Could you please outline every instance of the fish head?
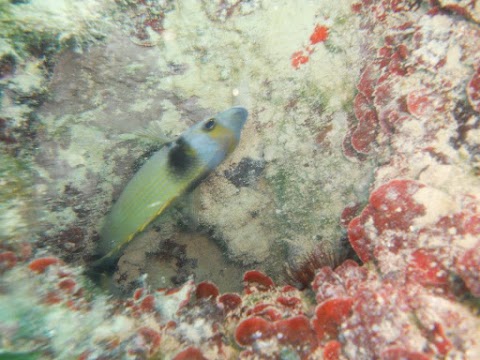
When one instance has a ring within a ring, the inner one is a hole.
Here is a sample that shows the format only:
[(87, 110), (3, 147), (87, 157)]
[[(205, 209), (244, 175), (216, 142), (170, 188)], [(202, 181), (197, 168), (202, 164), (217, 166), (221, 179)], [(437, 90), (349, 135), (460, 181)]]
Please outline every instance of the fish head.
[(243, 127), (248, 117), (248, 113), (246, 109), (242, 107), (233, 107), (225, 111), (219, 113), (200, 122), (185, 132), (182, 137), (190, 146), (194, 151), (198, 159), (206, 166), (208, 170), (212, 170), (218, 166), (230, 153), (232, 153), (238, 144)]

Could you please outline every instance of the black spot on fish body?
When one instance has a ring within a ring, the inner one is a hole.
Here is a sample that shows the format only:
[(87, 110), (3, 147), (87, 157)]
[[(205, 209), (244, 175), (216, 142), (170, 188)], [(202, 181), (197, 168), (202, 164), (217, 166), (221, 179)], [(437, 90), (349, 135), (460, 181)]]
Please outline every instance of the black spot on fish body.
[(168, 164), (169, 168), (174, 175), (179, 176), (185, 176), (188, 172), (195, 164), (197, 160), (193, 150), (187, 142), (180, 136), (176, 141), (172, 143), (168, 153)]

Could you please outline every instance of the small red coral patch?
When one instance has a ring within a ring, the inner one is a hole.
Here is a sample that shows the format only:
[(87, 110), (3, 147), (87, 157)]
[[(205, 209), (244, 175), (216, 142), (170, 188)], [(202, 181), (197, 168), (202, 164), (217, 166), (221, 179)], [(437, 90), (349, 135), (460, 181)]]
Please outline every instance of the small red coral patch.
[(150, 350), (150, 354), (151, 354), (160, 346), (161, 340), (161, 334), (156, 331), (148, 327), (141, 327), (138, 331), (138, 333), (142, 338), (145, 344), (149, 346)]
[(274, 323), (275, 332), (277, 337), (281, 343), (288, 344), (295, 346), (310, 344), (310, 347), (314, 347), (316, 343), (315, 334), (311, 326), (308, 318), (304, 316), (297, 316), (286, 319), (280, 320)]
[(16, 264), (17, 262), (17, 258), (15, 254), (11, 251), (6, 251), (2, 253), (0, 253), (0, 272), (4, 271), (5, 270), (13, 268)]
[(409, 280), (412, 280), (425, 286), (438, 286), (447, 284), (448, 278), (446, 269), (444, 268), (433, 254), (433, 252), (425, 249), (419, 249), (412, 253), (412, 259), (409, 264), (407, 272)]
[(259, 271), (255, 270), (245, 272), (243, 280), (245, 284), (245, 289), (247, 293), (251, 287), (255, 287), (261, 291), (266, 291), (274, 287), (274, 283), (270, 277), (263, 273)]
[(327, 39), (329, 34), (328, 29), (326, 26), (320, 25), (316, 25), (316, 26), (313, 32), (310, 37), (310, 41), (312, 45), (322, 42), (323, 42)]
[(409, 113), (417, 117), (420, 117), (426, 115), (430, 115), (434, 110), (434, 106), (433, 108), (432, 101), (433, 101), (427, 92), (423, 90), (417, 90), (409, 93), (406, 98), (406, 103)]
[(456, 264), (456, 268), (458, 272), (473, 295), (480, 298), (480, 242), (477, 242), (476, 246), (469, 250), (464, 253), (462, 257), (458, 260)]
[(76, 286), (76, 282), (73, 279), (67, 278), (62, 280), (58, 283), (58, 287), (64, 291), (68, 293), (73, 293), (73, 290), (74, 292)]
[(316, 307), (315, 316), (313, 320), (313, 325), (319, 340), (322, 340), (326, 335), (335, 338), (338, 334), (338, 328), (349, 315), (352, 307), (353, 302), (353, 298), (338, 298), (325, 301)]
[[(425, 211), (425, 207), (415, 201), (413, 197), (418, 190), (424, 187), (424, 185), (413, 180), (401, 180), (395, 179), (377, 188), (371, 195), (369, 201), (369, 205), (362, 211), (361, 215), (353, 219), (350, 223), (348, 229), (348, 234), (350, 242), (353, 248), (362, 261), (366, 262), (370, 260), (373, 252), (370, 236), (365, 225), (371, 218), (378, 236), (387, 230), (400, 230), (408, 232), (415, 218), (424, 215)], [(403, 242), (399, 241), (396, 243), (400, 244)]]
[(222, 304), (225, 312), (229, 312), (232, 311), (241, 305), (242, 301), (241, 297), (236, 294), (228, 293), (222, 295), (218, 298), (218, 302)]
[(475, 111), (480, 112), (480, 67), (479, 67), (469, 82), (466, 89), (468, 100), (470, 104)]
[(341, 343), (335, 340), (331, 340), (326, 343), (323, 350), (323, 359), (326, 360), (338, 360), (340, 359), (341, 351)]
[(247, 346), (251, 345), (255, 342), (260, 339), (267, 339), (273, 335), (273, 328), (272, 323), (262, 318), (258, 317), (251, 317), (241, 322), (237, 327), (235, 333), (235, 339), (238, 344), (242, 346)]
[(177, 354), (174, 358), (174, 360), (207, 360), (199, 349), (191, 346)]
[(195, 294), (197, 299), (215, 299), (218, 297), (219, 293), (217, 286), (210, 282), (206, 281), (205, 281), (203, 282), (202, 282), (197, 285)]
[(398, 347), (392, 347), (385, 350), (381, 353), (381, 360), (397, 360), (401, 359), (410, 360), (430, 360), (431, 358), (425, 354)]
[(150, 312), (155, 310), (155, 298), (152, 294), (145, 296), (140, 305), (140, 309), (145, 312)]
[(35, 272), (38, 273), (44, 273), (46, 269), (50, 266), (59, 264), (61, 263), (60, 259), (53, 257), (47, 257), (43, 258), (39, 258), (32, 261), (28, 266), (30, 270)]

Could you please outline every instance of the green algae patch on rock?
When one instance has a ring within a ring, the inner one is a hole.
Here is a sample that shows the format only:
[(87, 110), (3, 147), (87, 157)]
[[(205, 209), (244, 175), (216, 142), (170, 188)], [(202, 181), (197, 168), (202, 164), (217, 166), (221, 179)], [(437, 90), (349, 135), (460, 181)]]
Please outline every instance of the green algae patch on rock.
[(1, 187), (0, 194), (0, 236), (3, 246), (12, 245), (21, 241), (30, 241), (36, 225), (35, 216), (35, 191), (33, 186), (34, 180), (34, 175), (32, 171), (29, 167), (30, 163), (13, 157), (6, 152), (4, 148), (0, 148), (0, 183)]

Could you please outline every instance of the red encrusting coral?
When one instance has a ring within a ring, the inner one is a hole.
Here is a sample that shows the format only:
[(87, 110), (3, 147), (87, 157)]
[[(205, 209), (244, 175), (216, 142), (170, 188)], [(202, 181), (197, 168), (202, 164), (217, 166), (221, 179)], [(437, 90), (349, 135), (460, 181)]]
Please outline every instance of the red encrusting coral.
[(76, 286), (77, 285), (75, 281), (76, 280), (74, 280), (70, 278), (68, 278), (61, 280), (58, 284), (58, 286), (60, 289), (69, 293), (71, 293), (75, 292)]
[(202, 282), (197, 285), (195, 294), (197, 299), (211, 299), (215, 300), (218, 297), (219, 293), (217, 286), (210, 282), (206, 281)]
[(298, 69), (301, 65), (305, 64), (309, 61), (309, 57), (308, 54), (303, 51), (297, 51), (293, 53), (291, 57), (291, 63), (293, 68)]
[[(423, 215), (425, 211), (424, 206), (415, 202), (413, 195), (425, 185), (411, 180), (392, 180), (392, 181), (380, 187), (371, 194), (369, 205), (362, 211), (361, 215), (351, 221), (348, 228), (350, 242), (357, 254), (363, 262), (367, 262), (372, 259), (372, 256), (375, 249), (372, 245), (372, 237), (369, 233), (367, 228), (362, 224), (372, 220), (375, 228), (380, 235), (386, 230), (409, 229), (412, 225), (415, 218)], [(402, 234), (400, 234), (391, 241), (401, 247), (403, 242)], [(391, 249), (395, 252), (395, 247)]]
[(250, 270), (252, 271), (247, 271), (244, 275), (243, 279), (245, 286), (245, 291), (248, 292), (254, 291), (256, 289), (262, 291), (266, 291), (273, 287), (274, 287), (274, 283), (270, 277), (259, 271), (255, 270)]
[(345, 228), (347, 228), (352, 219), (357, 216), (359, 211), (361, 208), (361, 204), (357, 203), (355, 203), (350, 205), (346, 206), (342, 212), (340, 219), (340, 225)]
[(300, 315), (291, 317), (274, 322), (273, 326), (278, 340), (281, 344), (285, 344), (301, 350), (300, 353), (307, 349), (306, 355), (311, 352), (315, 348), (317, 344), (315, 332), (310, 323), (310, 321), (305, 315)]
[(0, 273), (1, 273), (6, 270), (9, 269), (13, 268), (17, 263), (17, 257), (14, 252), (10, 251), (6, 251), (1, 253), (0, 254)]
[(328, 29), (326, 26), (320, 25), (317, 24), (313, 32), (310, 37), (310, 43), (313, 45), (322, 42), (326, 41), (328, 37)]
[(241, 297), (237, 294), (228, 293), (222, 295), (218, 297), (218, 303), (221, 304), (222, 308), (225, 312), (226, 313), (230, 312), (234, 310), (242, 304), (242, 300)]
[(173, 359), (176, 360), (207, 360), (199, 349), (195, 347), (191, 346), (177, 354)]
[(317, 24), (314, 29), (309, 39), (311, 44), (304, 46), (302, 50), (297, 51), (292, 54), (291, 59), (291, 64), (294, 69), (299, 69), (303, 65), (307, 63), (310, 59), (310, 55), (315, 51), (315, 46), (326, 41), (329, 35), (329, 30), (327, 26)]
[(470, 104), (474, 110), (480, 113), (480, 64), (473, 76), (470, 80), (466, 88), (466, 89), (468, 100)]
[(406, 349), (399, 347), (392, 347), (385, 350), (381, 353), (381, 359), (388, 360), (408, 359), (409, 360), (431, 360), (431, 357), (426, 355), (420, 352), (410, 351)]
[(338, 328), (350, 314), (353, 302), (353, 298), (333, 298), (335, 299), (330, 299), (323, 302), (316, 307), (315, 314), (313, 321), (313, 325), (318, 338), (322, 340), (326, 337), (336, 338), (338, 335)]
[(251, 317), (244, 320), (237, 326), (235, 333), (235, 340), (239, 345), (244, 346), (255, 347), (256, 342), (276, 340), (280, 344), (289, 346), (297, 350), (300, 355), (304, 358), (316, 348), (317, 344), (316, 336), (308, 318), (302, 315), (281, 319), (275, 321), (269, 321), (259, 317)]
[(139, 306), (141, 311), (146, 312), (151, 312), (155, 310), (155, 298), (154, 296), (150, 294), (151, 295), (146, 295), (141, 301)]
[(143, 349), (148, 347), (148, 354), (152, 356), (160, 346), (161, 342), (161, 334), (151, 328), (145, 326), (138, 329), (137, 334), (141, 341), (139, 347)]
[(437, 259), (432, 250), (418, 249), (411, 254), (411, 260), (408, 265), (407, 272), (407, 278), (409, 282), (412, 281), (416, 282), (424, 286), (438, 286), (447, 285), (448, 281), (448, 273), (445, 267)]
[(235, 331), (235, 339), (238, 344), (242, 346), (251, 346), (254, 342), (271, 337), (274, 333), (272, 323), (260, 317), (250, 317), (240, 323), (237, 327)]
[(62, 263), (60, 259), (53, 257), (46, 257), (42, 258), (39, 258), (32, 261), (28, 266), (30, 270), (37, 273), (41, 273), (45, 272), (47, 268), (53, 265), (57, 265)]
[(372, 107), (372, 105), (362, 93), (358, 93), (354, 101), (354, 106), (355, 114), (358, 120), (358, 124), (357, 126), (351, 135), (351, 144), (356, 151), (360, 153), (369, 153), (371, 150), (371, 144), (375, 141), (377, 134), (378, 120), (376, 112)]
[(323, 359), (326, 360), (339, 360), (341, 355), (341, 346), (342, 346), (340, 342), (335, 340), (333, 340), (326, 343), (323, 350)]
[(461, 277), (465, 282), (466, 285), (474, 296), (480, 297), (480, 240), (470, 249), (465, 252), (462, 256), (457, 259), (455, 266), (456, 270)]
[[(195, 286), (192, 280), (177, 289), (137, 289), (129, 299), (109, 303), (109, 316), (119, 316), (118, 322), (131, 327), (127, 336), (111, 335), (94, 342), (96, 349), (82, 349), (78, 358), (85, 359), (96, 355), (111, 359), (124, 353), (137, 358), (164, 356), (178, 359), (234, 358), (247, 359), (259, 358), (344, 359), (474, 359), (480, 351), (478, 305), (480, 294), (480, 197), (476, 188), (478, 181), (470, 163), (465, 160), (464, 153), (471, 151), (471, 159), (478, 157), (475, 140), (479, 109), (479, 71), (480, 47), (472, 45), (480, 35), (475, 16), (479, 12), (463, 1), (454, 3), (447, 0), (423, 2), (408, 0), (362, 0), (352, 5), (352, 9), (362, 20), (362, 28), (382, 37), (381, 46), (372, 43), (373, 53), (366, 56), (366, 64), (360, 76), (352, 114), (343, 146), (345, 155), (352, 159), (378, 161), (367, 204), (353, 203), (344, 210), (339, 221), (347, 229), (349, 241), (363, 264), (350, 260), (335, 265), (307, 259), (304, 273), (296, 275), (304, 287), (310, 287), (315, 297), (290, 286), (278, 287), (267, 274), (254, 270), (244, 274), (244, 290), (242, 294), (221, 294), (213, 283), (203, 282)], [(26, 246), (24, 254), (5, 248), (0, 255), (0, 270), (3, 275), (22, 270), (43, 286), (34, 289), (42, 308), (64, 309), (78, 314), (81, 319), (96, 309), (85, 295), (79, 275), (56, 257), (44, 257), (25, 263), (31, 256)], [(330, 29), (317, 24), (308, 44), (291, 59), (295, 69), (307, 63), (314, 47), (327, 40)], [(452, 144), (458, 139), (473, 142), (471, 147)], [(457, 165), (463, 172), (453, 172)], [(451, 11), (461, 15), (452, 18)], [(474, 21), (464, 21), (462, 15)], [(462, 154), (455, 150), (463, 146)]]

